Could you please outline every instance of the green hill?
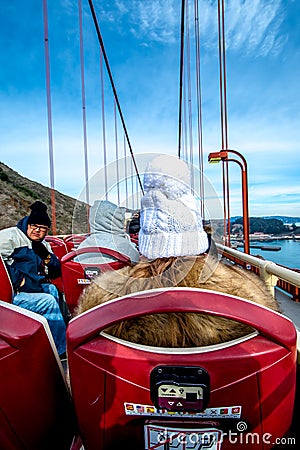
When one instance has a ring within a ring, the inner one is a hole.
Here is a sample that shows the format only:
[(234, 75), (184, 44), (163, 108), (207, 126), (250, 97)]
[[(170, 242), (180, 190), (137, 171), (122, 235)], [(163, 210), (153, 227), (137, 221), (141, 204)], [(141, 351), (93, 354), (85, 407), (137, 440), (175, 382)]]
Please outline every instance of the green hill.
[[(0, 229), (15, 225), (23, 217), (30, 213), (29, 207), (34, 201), (39, 200), (45, 203), (48, 207), (49, 216), (51, 217), (51, 189), (41, 184), (28, 179), (22, 176), (4, 164), (0, 162)], [(73, 217), (76, 210), (76, 232), (87, 232), (87, 223), (86, 206), (83, 202), (78, 203), (75, 199), (56, 191), (55, 192), (56, 227), (57, 229), (56, 234), (68, 234), (72, 233), (72, 225)]]

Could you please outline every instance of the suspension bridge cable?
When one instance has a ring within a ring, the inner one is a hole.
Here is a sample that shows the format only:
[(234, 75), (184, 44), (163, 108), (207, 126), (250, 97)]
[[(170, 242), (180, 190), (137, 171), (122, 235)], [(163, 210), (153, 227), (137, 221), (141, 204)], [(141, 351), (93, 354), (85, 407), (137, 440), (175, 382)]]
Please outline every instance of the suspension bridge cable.
[(218, 0), (218, 24), (219, 46), (219, 61), (220, 83), (220, 94), (221, 116), (221, 129), (222, 145), (222, 149), (228, 149), (228, 137), (227, 114), (227, 90), (226, 83), (227, 85), (226, 74), (226, 54), (225, 21), (225, 13), (224, 0)]
[[(223, 149), (225, 148), (224, 135), (224, 127), (223, 96), (223, 82), (222, 59), (222, 49), (221, 16), (221, 9), (220, 0), (218, 0), (218, 39), (219, 61), (219, 82), (220, 102), (221, 138), (221, 148)], [(223, 225), (224, 231), (223, 231), (225, 239), (227, 234), (227, 198), (226, 193), (227, 179), (227, 175), (225, 169), (225, 165), (223, 161), (222, 163), (223, 187), (223, 211), (224, 221)]]
[(184, 72), (183, 83), (183, 115), (182, 134), (182, 158), (186, 160), (187, 160), (187, 147), (188, 143), (187, 130), (187, 110), (186, 106), (187, 100), (186, 85), (185, 78), (186, 80), (186, 75)]
[(115, 135), (115, 144), (116, 164), (116, 169), (117, 187), (117, 191), (118, 205), (120, 205), (120, 197), (119, 174), (119, 165), (118, 146), (118, 135), (117, 120), (116, 107), (116, 103), (114, 99), (114, 115)]
[(204, 173), (203, 150), (203, 142), (202, 109), (201, 79), (200, 60), (201, 62), (200, 53), (200, 27), (198, 7), (198, 0), (194, 0), (194, 8), (195, 30), (195, 40), (196, 62), (196, 81), (197, 103), (198, 143), (198, 154), (200, 175), (199, 186), (201, 201), (201, 210), (203, 219), (205, 215), (204, 204)]
[(225, 33), (225, 11), (224, 0), (222, 0), (222, 57), (223, 79), (223, 87), (224, 109), (224, 124), (225, 142), (225, 146), (227, 150), (228, 148), (228, 136), (227, 115), (227, 88), (226, 67), (226, 49), (225, 40), (226, 42)]
[(101, 90), (101, 99), (102, 121), (102, 128), (103, 148), (104, 174), (105, 196), (106, 200), (108, 200), (108, 186), (107, 165), (107, 160), (106, 139), (106, 126), (105, 119), (104, 90), (104, 86), (103, 65), (103, 54), (101, 50), (100, 55), (100, 68)]
[(125, 203), (127, 208), (128, 206), (128, 184), (127, 167), (127, 160), (126, 143), (126, 138), (124, 133), (124, 170), (125, 188)]
[(191, 186), (194, 191), (194, 169), (193, 162), (194, 164), (193, 151), (193, 122), (192, 118), (193, 114), (192, 101), (191, 76), (190, 45), (189, 20), (189, 5), (187, 1), (186, 6), (186, 61), (187, 73), (188, 95), (188, 125), (189, 133), (189, 161), (191, 165)]
[(86, 207), (88, 228), (88, 232), (90, 232), (89, 215), (89, 206), (90, 202), (89, 187), (89, 179), (88, 162), (87, 139), (87, 130), (86, 111), (85, 88), (84, 58), (83, 43), (83, 29), (82, 6), (82, 0), (78, 0), (79, 24), (80, 51), (81, 80), (81, 86), (82, 108), (83, 134), (84, 156), (85, 180), (85, 191)]
[[(224, 0), (218, 0), (218, 13), (219, 57), (220, 85), (220, 104), (221, 126), (221, 133), (222, 149), (228, 149), (227, 117), (227, 102), (226, 79), (226, 56), (225, 33), (225, 15)], [(229, 176), (228, 161), (223, 161), (222, 165), (223, 177), (223, 190), (224, 212), (224, 229), (225, 245), (230, 245), (230, 222), (229, 189)]]
[[(224, 0), (222, 0), (222, 57), (223, 79), (223, 88), (224, 110), (224, 123), (225, 145), (226, 149), (228, 149), (228, 134), (227, 113), (227, 87), (226, 64), (226, 47), (225, 43), (226, 39), (225, 34), (225, 5)], [(227, 207), (227, 215), (228, 213), (227, 222), (227, 242), (230, 247), (230, 201), (229, 197), (230, 193), (229, 188), (229, 165), (227, 160), (225, 164), (227, 187), (226, 185)]]
[(180, 57), (180, 70), (179, 93), (179, 107), (178, 140), (178, 156), (180, 159), (181, 155), (181, 142), (182, 122), (182, 100), (183, 94), (182, 96), (183, 86), (183, 80), (184, 58), (184, 33), (185, 25), (184, 27), (185, 21), (185, 0), (182, 0), (181, 9), (181, 34)]
[(43, 7), (44, 29), (44, 41), (45, 55), (46, 77), (47, 106), (48, 126), (49, 163), (50, 167), (51, 204), (52, 212), (52, 232), (54, 235), (57, 234), (56, 227), (56, 203), (55, 199), (54, 178), (54, 168), (53, 147), (52, 124), (51, 92), (50, 83), (50, 67), (49, 44), (48, 21), (47, 0), (43, 0)]
[(105, 49), (104, 44), (100, 30), (98, 22), (92, 0), (88, 0), (96, 31), (106, 66), (110, 81), (113, 92), (124, 131), (127, 142), (131, 156), (132, 157), (135, 169), (139, 182), (140, 187), (143, 193), (144, 193), (142, 184), (135, 159), (126, 126), (121, 107), (119, 101), (115, 86), (112, 75), (108, 59)]
[(192, 106), (191, 83), (191, 74), (190, 51), (190, 46), (189, 23), (189, 7), (187, 1), (186, 6), (186, 34), (185, 32), (186, 37), (185, 42), (186, 40), (186, 55), (187, 81), (188, 99), (187, 97), (188, 111), (189, 145), (189, 162), (193, 165), (193, 138), (192, 115)]
[(223, 150), (225, 148), (224, 135), (224, 117), (223, 90), (223, 79), (222, 58), (222, 38), (221, 17), (221, 11), (220, 0), (218, 0), (218, 38), (219, 60), (219, 74), (220, 96), (220, 108), (221, 130), (221, 145)]
[[(225, 33), (225, 7), (224, 0), (222, 0), (222, 34), (223, 38), (222, 43), (222, 47), (223, 65), (222, 63), (223, 71), (223, 81), (224, 91), (223, 95), (224, 99), (224, 120), (225, 140), (225, 144), (227, 150), (229, 145), (228, 140), (228, 136), (227, 113), (227, 87), (226, 64), (226, 49), (225, 40), (226, 42)], [(227, 189), (226, 193), (227, 197), (227, 211), (228, 215), (227, 220), (227, 243), (230, 247), (230, 230), (231, 226), (230, 219), (230, 202), (229, 195), (230, 197), (229, 182), (229, 164), (227, 160), (225, 167), (226, 171)]]
[(130, 166), (131, 180), (131, 195), (132, 207), (133, 211), (135, 209), (134, 196), (134, 169), (132, 159), (131, 160)]

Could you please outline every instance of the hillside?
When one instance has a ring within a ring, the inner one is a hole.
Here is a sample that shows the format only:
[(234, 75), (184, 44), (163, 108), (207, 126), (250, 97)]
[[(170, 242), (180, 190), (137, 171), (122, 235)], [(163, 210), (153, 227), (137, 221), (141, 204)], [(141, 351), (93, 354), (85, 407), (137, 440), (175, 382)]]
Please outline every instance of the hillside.
[[(296, 223), (294, 224), (300, 223), (300, 217), (294, 217), (296, 216), (290, 217), (292, 216), (263, 216), (259, 218), (268, 220), (269, 219), (276, 219), (280, 220), (285, 224), (291, 224)], [(230, 218), (232, 223), (236, 221), (237, 219), (241, 219), (241, 216), (234, 216)]]
[(268, 219), (273, 218), (271, 219), (276, 219), (280, 220), (285, 224), (299, 224), (300, 222), (300, 217), (296, 217), (282, 216), (263, 216), (262, 218)]
[[(50, 198), (51, 192), (50, 188), (21, 176), (17, 172), (0, 162), (0, 229), (15, 225), (23, 217), (30, 213), (29, 207), (34, 201), (39, 200), (43, 201), (48, 207), (48, 213), (51, 218), (51, 202)], [(72, 233), (72, 226), (74, 211), (76, 211), (76, 233), (87, 231), (86, 207), (84, 203), (79, 203), (73, 198), (56, 191), (55, 190), (56, 214), (56, 220), (57, 234), (68, 234)]]
[[(21, 218), (30, 213), (29, 207), (35, 200), (40, 200), (47, 204), (49, 216), (51, 217), (51, 204), (50, 197), (51, 189), (41, 184), (28, 179), (20, 175), (6, 165), (0, 162), (0, 229), (15, 225)], [(73, 198), (59, 192), (55, 190), (56, 212), (57, 234), (83, 233), (87, 231), (86, 205), (82, 202), (78, 202)], [(261, 223), (264, 218), (268, 223), (269, 219), (276, 219), (280, 220), (284, 223), (300, 223), (300, 218), (296, 217), (273, 216), (259, 218)], [(222, 234), (223, 230), (223, 220), (215, 220), (214, 229)], [(241, 216), (231, 217), (231, 225), (235, 222), (242, 223)], [(300, 233), (300, 229), (298, 228), (293, 232)], [(258, 231), (265, 231), (262, 226)], [(283, 233), (288, 234), (287, 229)], [(254, 219), (255, 218), (250, 218), (250, 222)]]

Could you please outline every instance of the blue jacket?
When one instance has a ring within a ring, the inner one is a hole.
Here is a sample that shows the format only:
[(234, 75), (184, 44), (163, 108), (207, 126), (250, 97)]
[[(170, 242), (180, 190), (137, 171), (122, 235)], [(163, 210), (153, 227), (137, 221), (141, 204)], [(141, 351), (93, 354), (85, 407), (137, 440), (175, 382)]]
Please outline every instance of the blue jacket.
[[(43, 292), (42, 284), (47, 283), (49, 279), (53, 279), (59, 277), (61, 273), (60, 261), (52, 252), (50, 244), (44, 240), (43, 245), (49, 250), (50, 260), (46, 267), (43, 260), (32, 250), (32, 241), (27, 237), (28, 215), (18, 222), (17, 226), (0, 230), (0, 252), (8, 270), (15, 292)], [(23, 279), (25, 279), (24, 285), (20, 286)]]

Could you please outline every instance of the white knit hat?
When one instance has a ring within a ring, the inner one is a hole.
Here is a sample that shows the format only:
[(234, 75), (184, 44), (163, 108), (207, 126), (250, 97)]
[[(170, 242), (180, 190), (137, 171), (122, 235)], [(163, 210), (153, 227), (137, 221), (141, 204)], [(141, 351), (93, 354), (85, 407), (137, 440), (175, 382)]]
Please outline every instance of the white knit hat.
[(177, 256), (199, 255), (205, 252), (209, 246), (207, 235), (203, 228), (201, 213), (196, 198), (191, 194), (190, 179), (190, 172), (188, 166), (184, 161), (169, 155), (160, 155), (149, 163), (144, 174), (144, 186), (145, 194), (141, 201), (140, 227), (139, 236), (139, 252), (149, 259)]

